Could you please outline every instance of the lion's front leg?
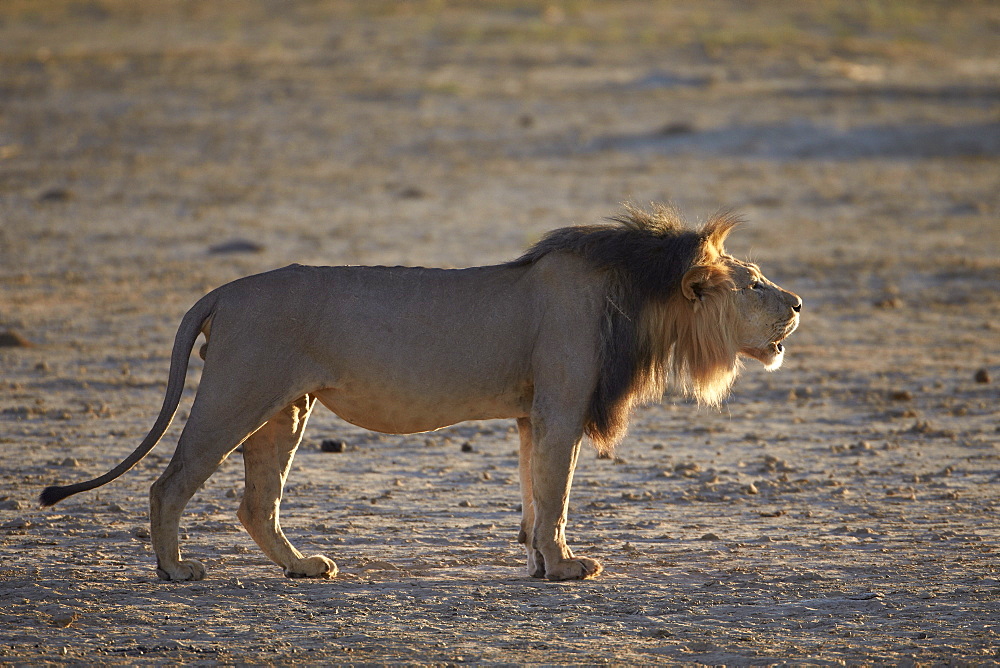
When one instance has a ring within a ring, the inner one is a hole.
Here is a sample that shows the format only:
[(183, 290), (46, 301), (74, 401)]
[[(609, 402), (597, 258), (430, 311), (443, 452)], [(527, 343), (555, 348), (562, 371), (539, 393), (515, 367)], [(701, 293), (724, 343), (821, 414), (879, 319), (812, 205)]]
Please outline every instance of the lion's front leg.
[(315, 399), (307, 396), (295, 402), (271, 419), (244, 442), (243, 453), (246, 475), (246, 489), (237, 515), (249, 534), (270, 559), (283, 568), (287, 577), (334, 577), (338, 571), (336, 564), (327, 557), (320, 555), (305, 557), (290, 543), (280, 527), (279, 510), (283, 487), (295, 452), (299, 444), (309, 415), (315, 404)]
[[(597, 560), (574, 556), (567, 543), (565, 536), (570, 490), (580, 448), (582, 436), (579, 429), (561, 428), (557, 425), (546, 426), (542, 420), (534, 419), (530, 452), (530, 469), (532, 502), (530, 511), (525, 512), (526, 519), (533, 513), (531, 530), (525, 532), (529, 554), (529, 573), (537, 578), (543, 576), (551, 580), (584, 579), (596, 577), (603, 569)], [(524, 452), (524, 441), (522, 436), (522, 457)]]

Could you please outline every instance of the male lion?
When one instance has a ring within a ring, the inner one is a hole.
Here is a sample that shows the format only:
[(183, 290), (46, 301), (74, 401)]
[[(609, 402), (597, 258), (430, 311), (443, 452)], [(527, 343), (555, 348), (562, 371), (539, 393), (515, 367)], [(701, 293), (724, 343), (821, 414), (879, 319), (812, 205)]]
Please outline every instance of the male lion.
[(202, 563), (181, 559), (178, 544), (179, 517), (191, 497), (229, 454), (242, 444), (247, 486), (237, 516), (261, 549), (291, 577), (333, 577), (338, 571), (326, 556), (304, 556), (289, 543), (278, 522), (283, 485), (308, 418), (317, 401), (356, 426), (387, 433), (423, 432), (471, 419), (516, 418), (520, 437), (520, 474), (523, 512), (519, 539), (526, 545), (529, 575), (557, 580), (591, 578), (603, 570), (596, 560), (574, 556), (564, 537), (569, 493), (583, 435), (607, 452), (623, 437), (633, 406), (661, 398), (669, 381), (704, 404), (717, 404), (728, 391), (746, 355), (775, 370), (783, 359), (782, 341), (797, 327), (802, 301), (764, 278), (757, 266), (727, 256), (722, 243), (737, 222), (733, 215), (717, 215), (699, 230), (685, 229), (674, 211), (659, 205), (650, 213), (632, 207), (606, 224), (556, 229), (520, 258), (501, 265), (451, 270), (398, 267), (312, 267), (295, 265), (234, 281), (207, 294), (184, 316), (174, 342), (164, 403), (150, 432), (134, 452), (113, 470), (91, 481), (43, 490), (40, 503), (49, 506), (68, 496), (106, 484), (135, 466), (161, 438), (175, 413), (183, 389), (189, 357), (200, 332), (209, 340), (201, 350), (205, 362), (200, 387), (171, 461), (150, 491), (151, 538), (161, 579), (198, 580), (206, 574)]

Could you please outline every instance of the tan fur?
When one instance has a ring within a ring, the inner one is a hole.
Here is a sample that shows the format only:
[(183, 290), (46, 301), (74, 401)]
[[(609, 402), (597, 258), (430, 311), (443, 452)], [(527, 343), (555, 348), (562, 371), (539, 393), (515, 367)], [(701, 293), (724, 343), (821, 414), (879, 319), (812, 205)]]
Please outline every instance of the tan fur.
[(280, 528), (279, 508), (283, 485), (312, 409), (320, 403), (355, 425), (383, 432), (408, 433), (435, 429), (468, 419), (515, 418), (519, 426), (522, 515), (521, 535), (531, 576), (564, 579), (595, 577), (602, 569), (596, 560), (574, 556), (564, 537), (570, 487), (584, 434), (606, 453), (623, 437), (633, 408), (658, 399), (671, 384), (704, 404), (719, 404), (740, 369), (740, 356), (754, 357), (773, 370), (782, 363), (781, 341), (796, 328), (801, 300), (764, 279), (756, 266), (728, 257), (722, 243), (738, 221), (732, 214), (717, 215), (699, 230), (686, 229), (673, 209), (656, 206), (650, 213), (632, 207), (606, 225), (557, 229), (515, 261), (503, 265), (454, 270), (395, 267), (289, 267), (235, 281), (207, 294), (184, 316), (175, 339), (166, 394), (159, 416), (140, 446), (113, 470), (91, 481), (44, 490), (43, 505), (112, 481), (143, 459), (166, 431), (181, 398), (189, 356), (200, 332), (209, 340), (199, 351), (205, 362), (200, 387), (170, 464), (150, 490), (151, 537), (161, 578), (176, 580), (201, 579), (206, 571), (199, 562), (181, 559), (177, 537), (181, 513), (192, 495), (241, 443), (247, 483), (238, 516), (260, 548), (291, 577), (332, 577), (338, 569), (325, 555), (303, 556), (289, 542)]

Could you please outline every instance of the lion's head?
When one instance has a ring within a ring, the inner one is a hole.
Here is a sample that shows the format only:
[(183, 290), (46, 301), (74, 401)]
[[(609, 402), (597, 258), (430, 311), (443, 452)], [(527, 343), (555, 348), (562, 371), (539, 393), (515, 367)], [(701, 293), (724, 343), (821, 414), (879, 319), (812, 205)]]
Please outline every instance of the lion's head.
[(798, 326), (801, 298), (766, 279), (756, 265), (728, 256), (722, 244), (740, 220), (729, 212), (714, 216), (699, 231), (686, 228), (676, 210), (657, 204), (651, 213), (628, 205), (625, 212), (604, 225), (563, 228), (550, 234), (516, 262), (530, 262), (549, 252), (571, 252), (588, 259), (606, 275), (607, 292), (601, 331), (601, 372), (590, 405), (586, 431), (600, 451), (609, 451), (624, 435), (632, 409), (639, 404), (659, 399), (671, 383), (703, 404), (716, 405), (726, 396), (741, 367), (741, 356), (758, 360), (769, 370), (777, 369), (783, 361), (783, 340)]

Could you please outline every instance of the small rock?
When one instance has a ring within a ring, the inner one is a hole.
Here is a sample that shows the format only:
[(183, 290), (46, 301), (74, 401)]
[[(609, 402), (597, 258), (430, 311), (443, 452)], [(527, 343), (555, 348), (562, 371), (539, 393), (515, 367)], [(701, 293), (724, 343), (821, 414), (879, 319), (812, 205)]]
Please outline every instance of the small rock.
[(209, 247), (208, 252), (212, 254), (249, 253), (260, 253), (264, 251), (265, 247), (258, 243), (244, 239), (233, 239)]
[(20, 500), (16, 499), (5, 498), (0, 501), (0, 510), (24, 510), (24, 504)]
[(427, 193), (419, 187), (410, 186), (399, 190), (398, 197), (402, 199), (422, 199), (427, 197)]
[(37, 201), (41, 203), (50, 203), (65, 202), (73, 198), (72, 192), (64, 188), (55, 187), (47, 190), (43, 192), (38, 196)]
[(474, 448), (470, 442), (465, 442), (461, 447), (461, 451), (465, 453), (469, 453), (474, 451)]
[(661, 136), (674, 136), (695, 133), (695, 128), (691, 123), (682, 121), (674, 121), (676, 122), (671, 122), (661, 127), (657, 134)]
[(977, 383), (987, 384), (991, 382), (991, 378), (986, 368), (981, 368), (975, 372), (974, 379)]
[(891, 309), (901, 308), (904, 304), (903, 300), (898, 297), (889, 297), (875, 302), (874, 305), (876, 308)]
[(674, 472), (685, 478), (690, 478), (699, 477), (702, 470), (702, 467), (698, 464), (694, 462), (686, 462), (675, 465)]
[[(52, 625), (61, 628), (65, 628), (69, 626), (79, 618), (76, 612), (71, 612), (69, 613), (58, 613), (51, 616), (51, 621)], [(64, 656), (67, 652), (64, 646), (62, 653)]]
[(759, 493), (757, 486), (752, 482), (745, 487), (745, 492), (751, 495), (755, 495)]
[(72, 457), (67, 457), (59, 463), (64, 467), (69, 467), (74, 468), (79, 467), (79, 462), (76, 458)]
[(333, 453), (341, 453), (345, 452), (347, 445), (344, 441), (336, 439), (325, 439), (321, 442), (320, 449), (322, 452)]
[(474, 507), (474, 505), (471, 501), (467, 500), (463, 500), (457, 504), (461, 507), (468, 508)]
[(709, 541), (717, 541), (722, 539), (716, 534), (711, 532), (703, 535), (698, 540)]
[(848, 594), (845, 598), (849, 600), (865, 601), (868, 600), (876, 600), (882, 598), (881, 594), (874, 592), (862, 592), (860, 593)]
[(14, 330), (5, 330), (4, 332), (0, 332), (0, 347), (33, 347), (34, 344), (22, 335)]
[(895, 390), (890, 392), (889, 398), (894, 401), (910, 401), (914, 398), (911, 392), (906, 390)]

